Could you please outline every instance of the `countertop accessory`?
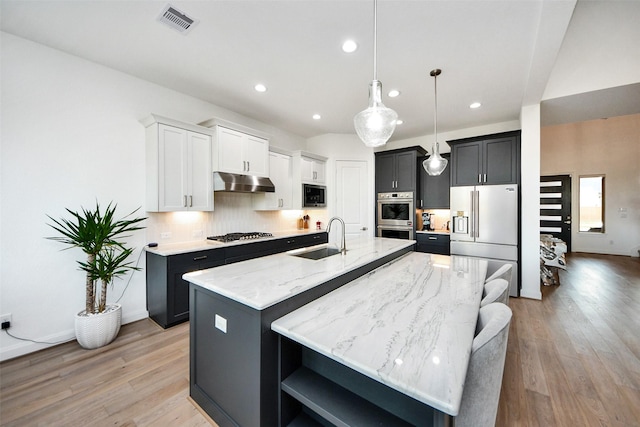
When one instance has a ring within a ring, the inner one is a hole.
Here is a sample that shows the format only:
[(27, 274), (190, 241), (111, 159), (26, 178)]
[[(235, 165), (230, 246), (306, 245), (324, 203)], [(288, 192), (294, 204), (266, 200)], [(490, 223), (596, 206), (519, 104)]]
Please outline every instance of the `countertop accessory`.
[(441, 74), (441, 69), (435, 69), (430, 72), (430, 76), (434, 77), (434, 141), (432, 153), (430, 157), (423, 161), (423, 166), (427, 173), (432, 176), (440, 175), (446, 168), (448, 161), (441, 156), (439, 152), (439, 144), (437, 140), (437, 76)]
[(382, 87), (381, 83), (377, 78), (377, 1), (374, 0), (374, 37), (373, 68), (373, 80), (369, 86), (369, 104), (368, 108), (358, 113), (354, 118), (354, 124), (356, 132), (360, 138), (367, 147), (378, 147), (384, 145), (394, 132), (398, 115), (395, 111), (385, 106), (382, 102), (382, 97), (381, 93)]

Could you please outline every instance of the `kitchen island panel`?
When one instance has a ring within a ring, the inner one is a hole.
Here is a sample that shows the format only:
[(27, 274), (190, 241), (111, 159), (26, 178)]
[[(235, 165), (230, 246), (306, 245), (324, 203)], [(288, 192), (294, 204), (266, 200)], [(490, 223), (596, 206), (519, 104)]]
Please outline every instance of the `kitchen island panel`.
[[(219, 426), (270, 427), (278, 424), (278, 401), (280, 382), (278, 374), (278, 335), (270, 329), (273, 321), (337, 288), (413, 250), (413, 241), (368, 237), (346, 242), (350, 249), (345, 256), (340, 254), (321, 260), (309, 260), (286, 254), (278, 254), (184, 275), (190, 282), (190, 304), (192, 308), (190, 334), (190, 396)], [(264, 308), (259, 309), (246, 303), (245, 292), (252, 288), (257, 293), (251, 297), (265, 303)], [(227, 334), (215, 327), (216, 314), (226, 320)], [(283, 287), (275, 294), (279, 297), (274, 299), (270, 287)], [(225, 387), (218, 388), (220, 378)], [(325, 262), (332, 257), (335, 261)]]

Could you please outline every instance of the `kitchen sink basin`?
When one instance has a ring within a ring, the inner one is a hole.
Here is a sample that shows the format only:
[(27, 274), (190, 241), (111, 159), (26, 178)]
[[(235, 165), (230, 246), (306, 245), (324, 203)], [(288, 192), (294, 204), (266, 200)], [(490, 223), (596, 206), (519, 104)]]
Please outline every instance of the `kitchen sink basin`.
[(293, 253), (290, 253), (291, 255), (304, 258), (316, 260), (322, 259), (340, 253), (340, 249), (332, 247), (323, 247), (321, 248), (312, 250)]

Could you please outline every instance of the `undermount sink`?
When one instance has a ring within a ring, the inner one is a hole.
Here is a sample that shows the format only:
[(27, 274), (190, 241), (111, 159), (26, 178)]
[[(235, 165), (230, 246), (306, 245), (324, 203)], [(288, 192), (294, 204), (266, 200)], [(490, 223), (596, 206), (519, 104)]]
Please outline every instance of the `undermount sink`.
[(289, 255), (310, 259), (317, 260), (325, 258), (330, 256), (335, 255), (341, 252), (340, 249), (333, 247), (323, 247), (321, 248), (312, 250), (293, 253), (293, 252)]

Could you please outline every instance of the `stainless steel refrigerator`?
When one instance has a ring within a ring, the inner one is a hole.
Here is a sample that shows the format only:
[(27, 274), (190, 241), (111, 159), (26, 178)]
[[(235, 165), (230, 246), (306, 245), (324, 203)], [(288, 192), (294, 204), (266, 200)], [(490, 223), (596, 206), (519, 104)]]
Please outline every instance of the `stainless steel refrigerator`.
[(462, 255), (490, 259), (487, 276), (506, 262), (513, 264), (510, 292), (510, 296), (519, 296), (518, 263), (518, 245), (519, 241), (518, 224), (518, 185), (514, 184), (507, 185), (493, 185), (450, 187), (450, 204), (451, 218), (450, 251), (452, 255)]

